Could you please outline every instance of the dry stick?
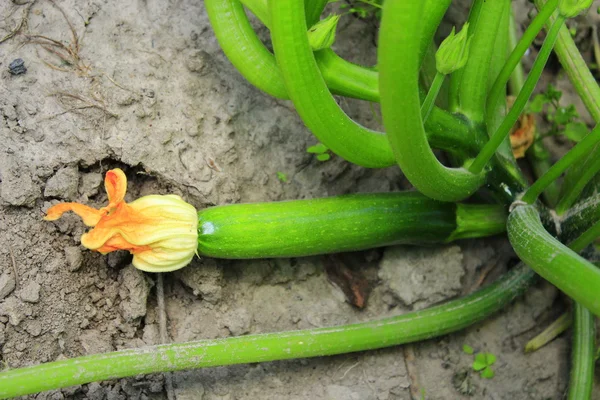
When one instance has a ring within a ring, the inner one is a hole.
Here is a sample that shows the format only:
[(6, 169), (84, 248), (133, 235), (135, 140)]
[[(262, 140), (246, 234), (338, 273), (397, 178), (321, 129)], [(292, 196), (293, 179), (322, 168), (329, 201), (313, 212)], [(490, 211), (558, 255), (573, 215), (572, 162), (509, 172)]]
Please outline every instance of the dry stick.
[[(157, 273), (157, 295), (158, 311), (159, 321), (160, 339), (162, 344), (166, 344), (170, 342), (167, 330), (167, 318), (165, 306), (164, 293), (164, 284), (163, 273)], [(168, 400), (175, 400), (175, 396), (173, 388), (172, 372), (163, 372)]]
[(8, 40), (13, 37), (20, 32), (23, 28), (27, 26), (29, 13), (32, 7), (36, 2), (38, 0), (33, 0), (30, 2), (25, 4), (27, 4), (27, 5), (23, 12), (23, 16), (20, 22), (14, 29), (1, 39), (0, 40), (0, 44)]
[(421, 398), (419, 378), (418, 377), (418, 369), (416, 365), (416, 359), (414, 351), (414, 347), (411, 343), (407, 345), (403, 346), (403, 350), (405, 365), (407, 370), (410, 383), (410, 387), (409, 388), (412, 400), (418, 400)]
[(13, 246), (9, 244), (9, 251), (11, 259), (14, 276), (15, 282), (15, 286), (18, 290), (19, 286), (19, 277), (16, 264), (14, 255), (12, 247)]

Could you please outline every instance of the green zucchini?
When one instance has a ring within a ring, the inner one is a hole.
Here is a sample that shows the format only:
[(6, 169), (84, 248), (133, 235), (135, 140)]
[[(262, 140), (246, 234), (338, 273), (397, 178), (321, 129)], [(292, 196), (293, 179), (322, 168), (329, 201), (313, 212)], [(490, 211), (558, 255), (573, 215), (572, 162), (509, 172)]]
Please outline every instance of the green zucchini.
[(457, 238), (485, 236), (502, 232), (505, 228), (506, 213), (500, 205), (464, 205), (435, 201), (415, 192), (359, 194), (317, 199), (247, 204), (225, 205), (208, 208), (199, 212), (198, 254), (217, 258), (240, 259), (307, 256), (320, 254), (352, 251), (397, 244), (420, 244), (445, 242)]

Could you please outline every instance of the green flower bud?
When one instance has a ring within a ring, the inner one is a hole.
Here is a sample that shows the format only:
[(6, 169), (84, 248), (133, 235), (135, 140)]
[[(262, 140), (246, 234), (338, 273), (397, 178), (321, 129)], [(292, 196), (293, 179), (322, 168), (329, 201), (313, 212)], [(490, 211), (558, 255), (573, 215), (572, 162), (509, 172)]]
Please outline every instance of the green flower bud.
[(335, 35), (338, 22), (340, 18), (340, 15), (332, 14), (326, 18), (318, 22), (308, 30), (308, 36), (309, 42), (313, 50), (315, 51), (331, 47), (335, 40)]
[(462, 30), (457, 34), (455, 34), (455, 28), (453, 28), (451, 33), (441, 44), (436, 53), (436, 63), (437, 71), (442, 74), (447, 75), (464, 67), (468, 59), (469, 54), (470, 38), (468, 38), (468, 23), (465, 23)]
[(592, 5), (593, 0), (561, 0), (558, 7), (560, 14), (566, 18), (573, 18), (580, 14)]

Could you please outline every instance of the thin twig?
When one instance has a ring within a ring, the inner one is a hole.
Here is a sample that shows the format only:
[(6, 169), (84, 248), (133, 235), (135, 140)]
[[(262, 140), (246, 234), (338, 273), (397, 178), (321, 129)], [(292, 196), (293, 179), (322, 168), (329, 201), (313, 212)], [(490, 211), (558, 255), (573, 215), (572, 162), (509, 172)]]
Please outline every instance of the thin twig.
[(19, 277), (17, 268), (13, 251), (12, 247), (13, 246), (9, 244), (9, 251), (11, 259), (14, 276), (15, 282), (15, 286), (18, 290), (19, 286)]
[(413, 345), (408, 344), (408, 345), (403, 346), (403, 351), (406, 369), (407, 369), (410, 386), (409, 388), (412, 400), (420, 400), (420, 385), (418, 377), (418, 369), (416, 365), (416, 359)]
[[(164, 297), (164, 284), (163, 273), (157, 273), (157, 298), (159, 322), (160, 339), (162, 344), (166, 344), (170, 342), (167, 330), (167, 318)], [(168, 400), (175, 400), (175, 396), (173, 386), (172, 374), (169, 372), (164, 372), (165, 382), (165, 387)]]

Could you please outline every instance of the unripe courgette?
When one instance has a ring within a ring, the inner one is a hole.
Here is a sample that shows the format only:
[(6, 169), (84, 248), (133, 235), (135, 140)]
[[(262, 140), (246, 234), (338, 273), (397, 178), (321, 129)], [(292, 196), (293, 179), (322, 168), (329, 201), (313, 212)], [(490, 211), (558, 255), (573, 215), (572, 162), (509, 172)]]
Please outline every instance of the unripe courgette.
[(435, 201), (415, 192), (359, 194), (317, 199), (247, 204), (224, 205), (208, 208), (199, 212), (198, 237), (198, 251), (200, 255), (221, 258), (238, 259), (305, 256), (328, 253), (353, 251), (396, 244), (418, 244), (446, 242), (457, 238), (486, 236), (504, 231), (506, 216), (503, 207), (494, 205), (465, 205)]

